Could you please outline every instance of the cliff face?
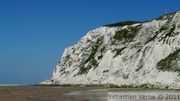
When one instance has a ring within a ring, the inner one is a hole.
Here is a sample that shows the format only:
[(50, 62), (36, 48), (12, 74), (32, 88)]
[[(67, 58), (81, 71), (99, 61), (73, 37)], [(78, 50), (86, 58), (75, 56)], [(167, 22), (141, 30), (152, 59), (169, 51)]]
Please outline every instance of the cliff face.
[(106, 84), (127, 85), (136, 85), (149, 84), (160, 87), (165, 87), (176, 88), (180, 87), (180, 11), (165, 15), (153, 20), (145, 22), (131, 22), (133, 21), (117, 23), (117, 24), (106, 25), (91, 31), (86, 34), (76, 45), (66, 48), (60, 61), (55, 68), (53, 73), (53, 77), (41, 83), (42, 84)]

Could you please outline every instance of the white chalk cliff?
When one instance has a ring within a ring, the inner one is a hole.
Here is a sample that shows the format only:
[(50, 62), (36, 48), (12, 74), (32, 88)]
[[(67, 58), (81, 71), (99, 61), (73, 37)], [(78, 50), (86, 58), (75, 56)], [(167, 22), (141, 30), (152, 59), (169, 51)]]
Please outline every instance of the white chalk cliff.
[(86, 34), (78, 43), (73, 46), (66, 48), (60, 61), (55, 68), (53, 74), (52, 78), (45, 81), (41, 82), (41, 84), (113, 84), (121, 86), (122, 85), (137, 85), (150, 84), (159, 87), (180, 88), (180, 11), (173, 13), (164, 15), (156, 19), (150, 21), (142, 22), (127, 21), (114, 24), (106, 25), (91, 31)]

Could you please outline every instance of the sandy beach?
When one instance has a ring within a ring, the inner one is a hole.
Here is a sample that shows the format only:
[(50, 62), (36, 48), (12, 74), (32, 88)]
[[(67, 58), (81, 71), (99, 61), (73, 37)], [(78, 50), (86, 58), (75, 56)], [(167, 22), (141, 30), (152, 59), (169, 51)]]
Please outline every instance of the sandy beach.
[[(0, 86), (0, 101), (179, 101), (180, 99), (180, 90), (164, 89), (154, 89), (136, 88), (115, 88), (95, 87), (70, 87), (50, 86)], [(132, 98), (131, 96), (133, 96), (133, 100)]]
[(63, 95), (65, 94), (74, 91), (80, 91), (93, 89), (95, 88), (81, 87), (57, 87), (41, 86), (1, 86), (0, 89), (0, 100), (3, 101), (89, 101), (86, 99), (82, 98), (77, 98), (77, 99), (67, 95)]

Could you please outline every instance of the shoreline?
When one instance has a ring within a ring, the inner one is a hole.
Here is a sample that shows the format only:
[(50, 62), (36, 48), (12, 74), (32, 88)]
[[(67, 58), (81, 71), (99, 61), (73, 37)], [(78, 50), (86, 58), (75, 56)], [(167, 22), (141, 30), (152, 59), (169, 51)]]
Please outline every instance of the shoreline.
[(148, 84), (134, 85), (135, 84), (127, 85), (123, 85), (109, 84), (36, 84), (33, 86), (50, 86), (54, 87), (52, 86), (67, 87), (98, 87), (113, 88), (133, 88), (148, 89), (163, 89), (176, 90), (180, 90), (179, 86), (178, 88), (174, 87), (174, 88), (169, 86), (157, 85)]

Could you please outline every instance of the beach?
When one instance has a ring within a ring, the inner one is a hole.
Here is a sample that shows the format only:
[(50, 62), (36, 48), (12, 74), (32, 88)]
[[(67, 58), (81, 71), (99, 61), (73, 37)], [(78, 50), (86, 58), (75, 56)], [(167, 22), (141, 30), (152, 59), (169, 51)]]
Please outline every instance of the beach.
[(69, 96), (67, 95), (63, 95), (69, 92), (76, 91), (82, 91), (91, 89), (95, 89), (94, 88), (82, 87), (57, 87), (41, 86), (1, 86), (0, 89), (0, 100), (3, 101), (89, 101), (86, 99), (82, 98), (77, 98), (77, 99)]
[(0, 86), (0, 101), (179, 101), (180, 99), (180, 90), (166, 89), (156, 89), (138, 88), (116, 88), (96, 87), (71, 87), (51, 86)]

